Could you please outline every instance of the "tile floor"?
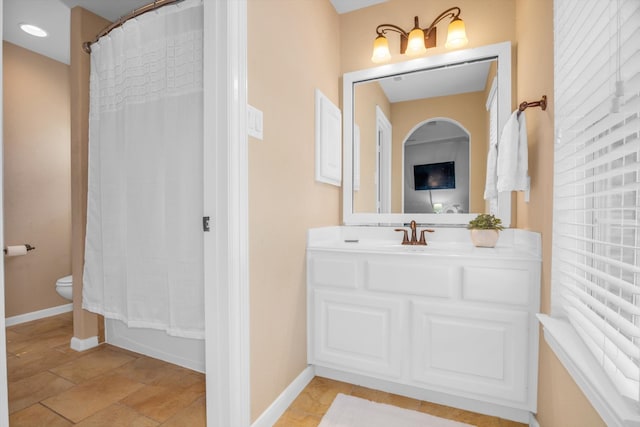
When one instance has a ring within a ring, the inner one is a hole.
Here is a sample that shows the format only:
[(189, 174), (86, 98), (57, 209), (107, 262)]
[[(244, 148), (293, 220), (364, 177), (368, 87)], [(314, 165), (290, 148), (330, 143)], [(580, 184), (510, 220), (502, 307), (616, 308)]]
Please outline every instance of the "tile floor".
[(377, 402), (389, 404), (408, 409), (414, 410), (480, 427), (526, 427), (526, 425), (490, 416), (483, 415), (463, 410), (422, 401), (350, 384), (319, 377), (315, 377), (291, 405), (275, 425), (275, 427), (313, 427), (317, 426), (338, 393), (355, 396)]
[[(10, 423), (10, 427), (64, 427), (68, 426), (95, 427), (153, 427), (205, 427), (205, 386), (204, 375), (196, 372), (106, 344), (84, 352), (76, 352), (68, 348), (72, 332), (71, 312), (6, 328)], [(296, 399), (275, 425), (279, 427), (316, 427), (338, 393), (342, 393), (418, 411), (482, 427), (524, 427), (525, 425), (497, 418), (408, 398), (316, 376)]]
[(122, 426), (149, 427), (155, 426), (172, 427), (205, 427), (205, 378), (203, 374), (105, 344), (84, 352), (77, 352), (70, 349), (69, 344), (72, 334), (72, 321), (71, 312), (61, 315), (13, 326), (7, 328), (7, 356), (10, 422), (10, 427), (61, 427), (77, 425), (83, 427), (118, 427)]

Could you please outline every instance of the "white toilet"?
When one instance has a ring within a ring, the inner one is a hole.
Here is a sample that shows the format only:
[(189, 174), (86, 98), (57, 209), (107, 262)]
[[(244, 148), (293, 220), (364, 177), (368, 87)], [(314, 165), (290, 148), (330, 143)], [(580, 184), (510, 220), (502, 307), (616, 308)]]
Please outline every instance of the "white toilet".
[(59, 295), (66, 299), (70, 301), (72, 300), (72, 276), (68, 275), (57, 280), (56, 285), (56, 290)]

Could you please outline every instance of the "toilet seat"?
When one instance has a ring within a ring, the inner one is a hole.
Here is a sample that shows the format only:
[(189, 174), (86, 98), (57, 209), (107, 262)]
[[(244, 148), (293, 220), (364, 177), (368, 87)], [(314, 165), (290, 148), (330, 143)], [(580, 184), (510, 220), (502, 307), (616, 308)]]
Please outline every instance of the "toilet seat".
[(72, 286), (72, 275), (68, 275), (57, 280), (56, 285), (57, 286), (65, 287)]

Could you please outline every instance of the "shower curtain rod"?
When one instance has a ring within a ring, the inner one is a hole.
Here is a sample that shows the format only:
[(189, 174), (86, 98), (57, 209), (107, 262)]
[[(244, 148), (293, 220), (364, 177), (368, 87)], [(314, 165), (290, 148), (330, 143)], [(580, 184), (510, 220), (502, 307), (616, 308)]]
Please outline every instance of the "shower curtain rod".
[(85, 52), (89, 54), (91, 53), (91, 45), (97, 42), (102, 37), (106, 35), (115, 29), (123, 25), (127, 21), (137, 17), (147, 12), (155, 10), (164, 6), (185, 1), (183, 0), (155, 0), (153, 2), (134, 10), (127, 15), (123, 16), (113, 23), (101, 30), (95, 38), (91, 41), (83, 43), (82, 47)]

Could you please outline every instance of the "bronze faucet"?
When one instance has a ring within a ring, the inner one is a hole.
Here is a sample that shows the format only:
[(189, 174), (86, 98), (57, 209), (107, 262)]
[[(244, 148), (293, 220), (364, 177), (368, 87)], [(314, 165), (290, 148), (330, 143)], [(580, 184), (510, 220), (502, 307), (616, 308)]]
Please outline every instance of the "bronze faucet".
[(421, 230), (420, 236), (420, 240), (417, 239), (417, 224), (415, 220), (410, 221), (411, 239), (408, 238), (408, 231), (405, 229), (396, 229), (394, 231), (403, 232), (403, 238), (402, 245), (427, 245), (425, 236), (425, 232), (433, 233), (436, 230), (430, 229), (425, 229)]

